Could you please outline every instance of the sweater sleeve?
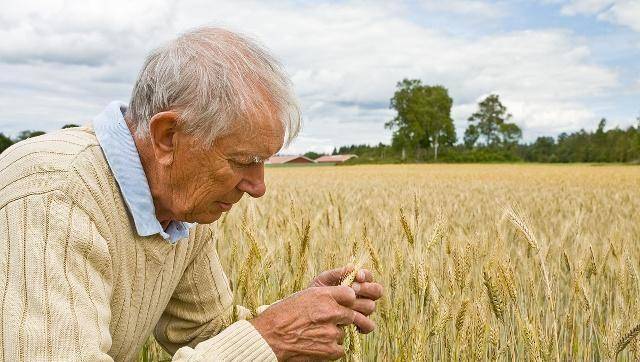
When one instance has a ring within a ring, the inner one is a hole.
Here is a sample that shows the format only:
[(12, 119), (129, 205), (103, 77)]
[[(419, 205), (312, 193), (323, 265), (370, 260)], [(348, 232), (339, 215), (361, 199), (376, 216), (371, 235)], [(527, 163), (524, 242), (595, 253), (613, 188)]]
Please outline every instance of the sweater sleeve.
[[(204, 244), (184, 273), (170, 301), (156, 326), (154, 333), (156, 340), (168, 351), (173, 354), (173, 361), (276, 361), (276, 357), (269, 346), (252, 324), (245, 320), (241, 320), (226, 327), (232, 318), (233, 299), (228, 280), (221, 266), (211, 233), (207, 233), (208, 240), (203, 240)], [(240, 318), (246, 318), (251, 314), (244, 308), (238, 306)]]
[(108, 353), (111, 346), (111, 337), (109, 329), (110, 315), (110, 296), (112, 288), (111, 259), (107, 243), (100, 235), (88, 215), (77, 206), (50, 192), (38, 195), (30, 195), (13, 201), (0, 208), (0, 311), (0, 360), (54, 360), (77, 361), (112, 361)]

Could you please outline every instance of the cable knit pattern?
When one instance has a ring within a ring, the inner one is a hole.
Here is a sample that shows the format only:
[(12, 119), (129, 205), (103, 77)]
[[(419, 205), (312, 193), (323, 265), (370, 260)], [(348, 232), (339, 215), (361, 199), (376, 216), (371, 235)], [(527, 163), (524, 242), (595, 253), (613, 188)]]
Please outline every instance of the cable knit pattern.
[(275, 361), (275, 356), (267, 343), (249, 322), (242, 320), (228, 326), (232, 313), (232, 294), (217, 255), (211, 228), (203, 224), (191, 229), (188, 238), (172, 246), (159, 235), (139, 237), (117, 185), (91, 127), (82, 127), (63, 130), (17, 143), (0, 155), (0, 343), (0, 360), (128, 361), (137, 359), (138, 352), (151, 332), (176, 361), (221, 361), (234, 360)]

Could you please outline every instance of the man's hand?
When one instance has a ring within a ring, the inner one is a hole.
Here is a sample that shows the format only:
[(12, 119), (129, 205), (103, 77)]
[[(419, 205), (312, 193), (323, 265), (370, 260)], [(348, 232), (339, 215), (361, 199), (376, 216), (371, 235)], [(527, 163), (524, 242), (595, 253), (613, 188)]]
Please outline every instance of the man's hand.
[[(373, 282), (373, 278), (372, 274), (369, 270), (363, 269), (357, 273), (354, 283), (351, 286), (356, 293), (357, 297), (352, 308), (366, 316), (371, 315), (375, 310), (375, 301), (382, 297), (383, 291), (383, 287), (378, 283)], [(312, 280), (309, 287), (335, 286), (340, 284), (344, 277), (353, 270), (353, 266), (346, 266), (344, 267), (325, 271)]]
[(370, 333), (375, 327), (375, 323), (361, 313), (353, 309), (357, 299), (353, 289), (345, 286), (327, 286), (305, 289), (271, 306), (255, 318), (250, 321), (270, 346), (280, 361), (315, 360), (337, 359), (345, 355), (342, 345), (344, 334), (341, 326), (355, 324), (362, 333)]

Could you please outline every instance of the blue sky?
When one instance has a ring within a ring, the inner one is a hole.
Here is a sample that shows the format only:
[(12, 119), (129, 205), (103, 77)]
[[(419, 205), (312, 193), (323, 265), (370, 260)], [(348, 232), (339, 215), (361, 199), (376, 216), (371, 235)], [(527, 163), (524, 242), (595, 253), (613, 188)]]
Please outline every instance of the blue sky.
[(460, 139), (468, 117), (483, 97), (497, 92), (523, 130), (526, 142), (540, 136), (594, 128), (600, 118), (607, 117), (610, 127), (635, 125), (640, 107), (640, 0), (522, 0), (500, 1), (470, 0), (360, 1), (265, 1), (143, 0), (132, 3), (124, 0), (71, 2), (60, 0), (39, 1), (8, 1), (0, 15), (0, 75), (0, 131), (13, 135), (24, 129), (53, 130), (67, 123), (85, 123), (113, 99), (127, 101), (137, 73), (148, 51), (185, 30), (202, 25), (217, 25), (247, 34), (265, 45), (283, 62), (294, 83), (304, 116), (303, 133), (286, 152), (325, 151), (344, 144), (388, 142), (391, 133), (382, 126), (394, 115), (388, 107), (396, 82), (404, 78), (421, 78), (425, 84), (443, 84), (455, 101), (452, 113)]

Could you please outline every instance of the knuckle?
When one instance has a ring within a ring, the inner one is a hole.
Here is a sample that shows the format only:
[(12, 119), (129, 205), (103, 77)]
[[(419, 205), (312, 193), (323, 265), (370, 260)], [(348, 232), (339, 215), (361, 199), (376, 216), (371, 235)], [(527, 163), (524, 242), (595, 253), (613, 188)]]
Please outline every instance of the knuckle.
[(341, 286), (341, 287), (343, 290), (348, 301), (355, 301), (356, 297), (356, 294), (352, 287), (346, 286)]
[(316, 297), (327, 294), (326, 293), (326, 291), (324, 287), (319, 287), (315, 288), (306, 289), (309, 291), (308, 293), (310, 296), (315, 298)]
[(332, 308), (327, 306), (324, 304), (318, 304), (320, 305), (311, 306), (309, 309), (309, 314), (311, 321), (317, 323), (326, 321), (332, 318)]
[(329, 358), (332, 360), (336, 360), (345, 356), (344, 348), (341, 346), (339, 345), (333, 348), (332, 348), (329, 354)]
[(353, 324), (356, 320), (356, 312), (351, 310), (348, 316), (348, 322), (349, 324)]
[(365, 334), (367, 334), (373, 331), (376, 327), (375, 322), (371, 321), (370, 320), (370, 325), (366, 326), (366, 327), (362, 332)]
[(331, 327), (327, 333), (328, 333), (330, 339), (333, 340), (339, 340), (340, 338), (340, 333), (339, 328), (335, 327)]
[(324, 321), (330, 319), (334, 316), (334, 312), (332, 307), (328, 307), (325, 305), (320, 305), (315, 308), (316, 321)]
[(343, 317), (344, 315), (344, 311), (338, 306), (334, 306), (332, 309), (331, 314), (335, 319), (339, 319)]
[(316, 310), (313, 310), (308, 312), (309, 320), (313, 323), (318, 323), (322, 321), (323, 319), (323, 314)]
[(374, 312), (376, 308), (376, 304), (375, 302), (371, 300), (368, 300), (367, 299), (365, 308), (367, 313), (370, 314)]

